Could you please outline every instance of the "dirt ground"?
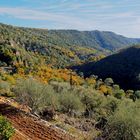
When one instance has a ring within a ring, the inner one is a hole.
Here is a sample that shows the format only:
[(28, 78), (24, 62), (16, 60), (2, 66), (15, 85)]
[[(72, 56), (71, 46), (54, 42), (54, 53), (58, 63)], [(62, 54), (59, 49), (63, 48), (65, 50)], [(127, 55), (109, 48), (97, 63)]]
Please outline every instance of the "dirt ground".
[(3, 101), (5, 100), (0, 99), (0, 114), (1, 114), (7, 118), (12, 124), (14, 127), (16, 131), (14, 135), (11, 139), (12, 140), (75, 140), (75, 138), (64, 131), (58, 128), (51, 124), (46, 122), (47, 121), (40, 120), (37, 118), (28, 114), (26, 114), (15, 107), (10, 105), (7, 100), (7, 102)]

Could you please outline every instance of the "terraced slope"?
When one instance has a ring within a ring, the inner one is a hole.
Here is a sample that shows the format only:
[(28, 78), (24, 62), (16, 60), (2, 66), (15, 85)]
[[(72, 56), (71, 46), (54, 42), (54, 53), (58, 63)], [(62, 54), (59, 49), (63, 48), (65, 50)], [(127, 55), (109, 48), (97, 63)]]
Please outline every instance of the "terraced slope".
[(12, 124), (16, 130), (16, 132), (12, 139), (13, 140), (74, 140), (75, 138), (68, 134), (64, 131), (50, 124), (49, 123), (42, 120), (40, 120), (36, 117), (30, 114), (28, 114), (12, 106), (11, 105), (4, 102), (0, 99), (0, 113), (6, 117)]

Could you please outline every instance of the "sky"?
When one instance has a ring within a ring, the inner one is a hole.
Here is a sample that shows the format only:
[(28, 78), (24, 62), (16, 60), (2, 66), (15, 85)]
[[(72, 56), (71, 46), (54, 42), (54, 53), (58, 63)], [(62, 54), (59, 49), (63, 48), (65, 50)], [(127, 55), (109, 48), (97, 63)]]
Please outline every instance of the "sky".
[(88, 30), (92, 30), (111, 31), (129, 37), (140, 38), (140, 0), (0, 0), (0, 22), (2, 23), (11, 24), (16, 26), (31, 27), (36, 28), (59, 29), (65, 29)]

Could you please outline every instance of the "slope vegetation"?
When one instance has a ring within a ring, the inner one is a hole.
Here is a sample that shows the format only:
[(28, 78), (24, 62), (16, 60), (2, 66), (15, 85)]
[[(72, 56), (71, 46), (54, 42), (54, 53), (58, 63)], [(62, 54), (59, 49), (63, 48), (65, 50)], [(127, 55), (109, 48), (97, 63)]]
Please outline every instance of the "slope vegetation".
[[(140, 40), (138, 39), (133, 39), (124, 37), (116, 34), (112, 32), (88, 31), (65, 30), (54, 30), (40, 29), (28, 28), (9, 26), (11, 25), (0, 24), (0, 49), (7, 52), (7, 55), (11, 54), (10, 55), (14, 56), (15, 54), (19, 56), (21, 60), (26, 61), (36, 61), (36, 63), (40, 63), (38, 60), (40, 59), (41, 63), (45, 59), (45, 63), (50, 64), (56, 67), (63, 67), (77, 63), (85, 62), (86, 61), (87, 62), (91, 60), (96, 60), (97, 55), (100, 59), (101, 58), (105, 55), (106, 55), (115, 50), (132, 44), (136, 44), (140, 42)], [(10, 58), (5, 58), (8, 57), (1, 54), (2, 57), (0, 61), (4, 59), (12, 59)], [(16, 58), (11, 58), (14, 59)]]
[(102, 78), (111, 77), (115, 80), (115, 82), (119, 84), (122, 87), (126, 89), (139, 89), (140, 87), (140, 50), (140, 46), (138, 45), (136, 46), (135, 46), (125, 49), (122, 50), (117, 53), (107, 57), (95, 63), (90, 63), (83, 65), (74, 67), (74, 69), (78, 69), (80, 71), (84, 72), (85, 76), (89, 76), (90, 75), (95, 74)]
[(99, 30), (91, 31), (86, 31), (68, 30), (52, 30), (48, 31), (48, 36), (50, 36), (55, 42), (61, 44), (59, 45), (64, 45), (64, 44), (80, 46), (86, 47), (95, 48), (99, 50), (108, 50), (112, 51), (122, 47), (127, 46), (132, 44), (136, 44), (140, 42), (140, 40), (138, 39), (127, 38), (123, 36), (115, 34), (116, 33), (105, 31), (97, 31)]

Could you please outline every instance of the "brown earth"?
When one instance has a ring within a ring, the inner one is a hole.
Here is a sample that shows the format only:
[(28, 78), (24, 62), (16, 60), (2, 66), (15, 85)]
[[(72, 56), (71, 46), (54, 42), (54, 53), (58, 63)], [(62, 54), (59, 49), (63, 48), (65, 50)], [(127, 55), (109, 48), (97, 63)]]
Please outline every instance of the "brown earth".
[(14, 135), (11, 139), (12, 140), (75, 140), (75, 138), (69, 134), (64, 131), (45, 121), (41, 120), (34, 116), (28, 113), (26, 113), (22, 111), (11, 105), (4, 102), (0, 99), (0, 114), (1, 114), (7, 118), (12, 124), (16, 131)]

